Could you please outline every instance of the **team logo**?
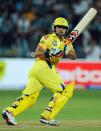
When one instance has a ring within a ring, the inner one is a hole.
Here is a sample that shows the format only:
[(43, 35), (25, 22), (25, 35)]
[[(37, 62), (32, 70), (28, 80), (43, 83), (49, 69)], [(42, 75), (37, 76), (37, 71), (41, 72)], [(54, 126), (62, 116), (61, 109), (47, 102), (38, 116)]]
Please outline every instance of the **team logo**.
[(56, 46), (57, 46), (57, 42), (55, 41), (53, 41), (53, 45)]

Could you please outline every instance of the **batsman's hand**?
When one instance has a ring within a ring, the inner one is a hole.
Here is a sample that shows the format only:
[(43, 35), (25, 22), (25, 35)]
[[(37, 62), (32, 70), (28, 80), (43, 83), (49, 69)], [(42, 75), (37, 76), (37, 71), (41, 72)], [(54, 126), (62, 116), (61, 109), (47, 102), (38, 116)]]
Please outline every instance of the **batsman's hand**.
[(64, 51), (60, 49), (56, 48), (52, 48), (50, 51), (50, 56), (52, 56), (63, 57), (64, 55)]
[(57, 56), (50, 56), (49, 60), (51, 64), (57, 64), (59, 61), (59, 57)]
[(45, 54), (46, 60), (47, 60), (52, 64), (57, 64), (59, 62), (60, 58), (64, 56), (64, 51), (61, 50), (57, 48), (52, 48), (51, 50), (47, 49), (45, 52)]
[(50, 52), (50, 55), (49, 60), (51, 64), (55, 64), (55, 65), (59, 62), (60, 58), (64, 56), (64, 51), (63, 51), (59, 49), (55, 48), (56, 49), (52, 49)]

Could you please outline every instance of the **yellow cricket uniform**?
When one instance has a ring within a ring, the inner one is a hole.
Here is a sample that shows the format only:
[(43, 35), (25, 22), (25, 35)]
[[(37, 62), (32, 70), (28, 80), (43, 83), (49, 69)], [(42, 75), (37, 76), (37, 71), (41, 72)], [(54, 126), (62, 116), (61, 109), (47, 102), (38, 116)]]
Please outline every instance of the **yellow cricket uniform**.
[[(42, 119), (51, 120), (55, 118), (56, 116), (64, 106), (69, 100), (72, 97), (75, 84), (74, 82), (70, 83), (66, 88), (62, 79), (58, 73), (57, 73), (55, 68), (57, 63), (61, 60), (62, 56), (58, 56), (60, 57), (56, 57), (55, 62), (52, 58), (50, 62), (46, 60), (42, 60), (42, 59), (37, 57), (35, 61), (35, 62), (30, 70), (29, 75), (29, 80), (27, 86), (22, 93), (22, 95), (10, 106), (5, 109), (6, 111), (11, 112), (14, 117), (18, 115), (33, 105), (34, 105), (38, 97), (40, 92), (43, 88), (44, 87), (46, 87), (50, 89), (54, 92), (54, 94), (45, 110), (41, 113), (41, 117)], [(62, 40), (61, 41), (55, 33), (53, 33), (42, 37), (39, 43), (39, 46), (43, 48), (45, 50), (49, 49), (51, 51), (56, 52), (59, 50), (64, 51), (65, 44), (66, 40), (65, 38)], [(63, 20), (65, 19), (59, 18), (58, 17), (57, 21), (61, 23), (59, 25), (62, 25), (68, 27), (68, 22)], [(69, 44), (67, 50), (66, 54), (68, 54), (68, 51), (72, 49), (73, 48), (72, 44)], [(58, 25), (56, 21), (53, 26)], [(8, 118), (3, 118), (6, 119), (8, 122)], [(62, 21), (60, 20), (62, 19)]]
[[(62, 79), (58, 73), (56, 71), (55, 66), (57, 65), (53, 64), (50, 64), (45, 61), (46, 60), (41, 60), (40, 58), (36, 58), (35, 62), (31, 69), (29, 73), (29, 81), (27, 85), (27, 86), (23, 92), (25, 94), (32, 94), (38, 92), (40, 92), (43, 87), (45, 87), (49, 88), (54, 92), (59, 92), (63, 91), (63, 90), (65, 87), (64, 83)], [(65, 39), (62, 40), (64, 41), (60, 41), (60, 40), (55, 33), (53, 33), (42, 37), (39, 43), (39, 45), (45, 49), (46, 51), (47, 47), (50, 51), (51, 50), (55, 48), (57, 48), (61, 50), (64, 50), (65, 43)], [(70, 44), (71, 48), (73, 48), (72, 44)], [(61, 58), (60, 56), (59, 60), (59, 62)]]

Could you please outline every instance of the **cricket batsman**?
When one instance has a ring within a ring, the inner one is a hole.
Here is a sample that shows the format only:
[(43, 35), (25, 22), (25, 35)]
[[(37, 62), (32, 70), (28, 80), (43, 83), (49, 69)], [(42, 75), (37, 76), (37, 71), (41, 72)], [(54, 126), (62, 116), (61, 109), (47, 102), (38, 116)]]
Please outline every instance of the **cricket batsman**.
[(8, 125), (15, 125), (18, 123), (15, 121), (15, 117), (33, 105), (34, 105), (39, 95), (41, 90), (45, 87), (50, 89), (53, 93), (53, 97), (51, 98), (49, 103), (48, 105), (42, 113), (41, 112), (40, 121), (41, 123), (46, 124), (52, 125), (54, 126), (59, 124), (57, 120), (55, 120), (55, 118), (64, 106), (69, 100), (72, 97), (74, 88), (74, 82), (71, 83), (66, 86), (65, 85), (62, 79), (55, 69), (57, 64), (61, 59), (64, 55), (68, 58), (72, 59), (73, 61), (76, 57), (76, 54), (74, 49), (72, 43), (71, 43), (66, 46), (65, 47), (66, 40), (66, 36), (68, 31), (69, 25), (68, 27), (68, 22), (65, 18), (61, 17), (54, 19), (54, 21), (52, 27), (52, 33), (47, 35), (43, 36), (40, 41), (35, 52), (35, 62), (33, 66), (31, 68), (29, 72), (29, 79), (26, 87), (23, 91), (20, 97), (15, 100), (15, 102), (8, 107), (4, 109), (2, 115)]

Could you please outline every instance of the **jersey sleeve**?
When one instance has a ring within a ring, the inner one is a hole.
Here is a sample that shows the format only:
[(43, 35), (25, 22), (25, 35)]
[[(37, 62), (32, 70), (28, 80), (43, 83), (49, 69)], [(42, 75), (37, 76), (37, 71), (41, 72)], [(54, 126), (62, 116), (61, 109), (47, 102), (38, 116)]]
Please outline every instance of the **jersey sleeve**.
[(46, 50), (48, 47), (48, 35), (43, 36), (40, 40), (39, 45), (40, 46), (44, 49)]

